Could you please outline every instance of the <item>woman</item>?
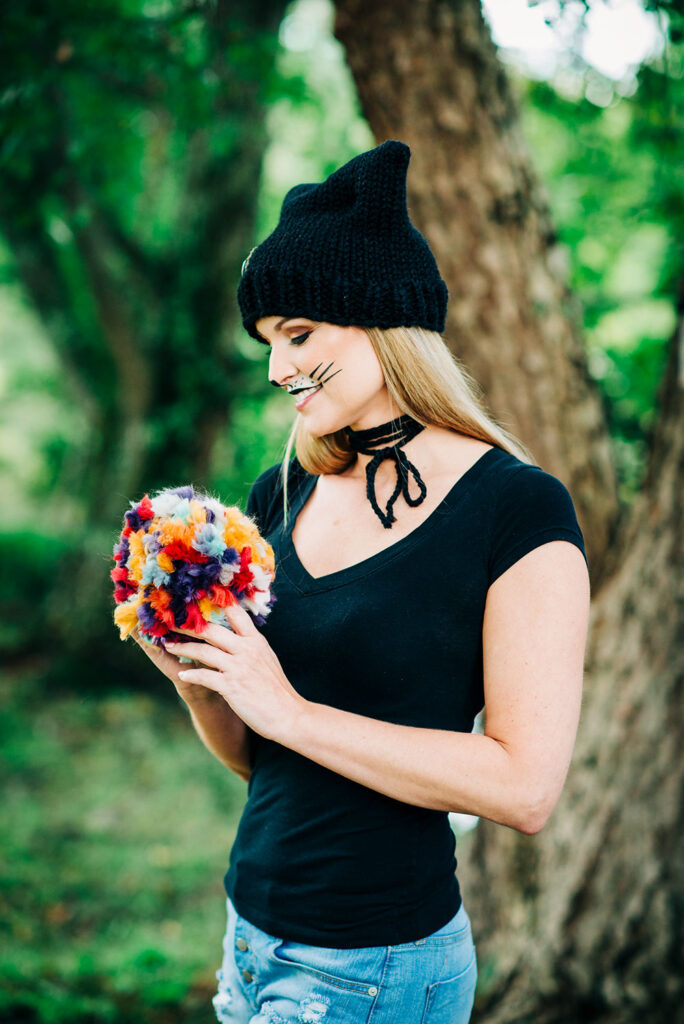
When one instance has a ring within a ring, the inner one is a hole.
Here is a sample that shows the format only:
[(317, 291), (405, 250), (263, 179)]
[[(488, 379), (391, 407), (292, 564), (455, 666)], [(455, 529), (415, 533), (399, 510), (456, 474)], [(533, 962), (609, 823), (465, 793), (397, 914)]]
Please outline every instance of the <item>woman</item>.
[[(212, 624), (199, 641), (179, 646), (201, 666), (180, 672), (173, 656), (144, 647), (176, 685), (207, 748), (249, 782), (248, 797), (226, 874), (228, 922), (215, 1009), (220, 1022), (319, 1022), (334, 1024), (464, 1024), (470, 1019), (477, 974), (475, 947), (455, 873), (455, 843), (447, 812), (475, 814), (531, 835), (543, 827), (559, 797), (569, 764), (578, 722), (589, 605), (589, 580), (583, 542), (570, 496), (560, 481), (533, 464), (524, 447), (486, 415), (471, 381), (442, 341), (448, 294), (427, 243), (408, 220), (405, 185), (410, 150), (393, 139), (351, 160), (321, 184), (298, 185), (286, 195), (277, 229), (247, 257), (238, 292), (244, 327), (268, 352), (270, 382), (293, 393), (298, 414), (283, 461), (262, 473), (251, 488), (247, 508), (276, 552), (275, 605), (261, 630), (239, 606), (230, 609), (232, 632)], [(487, 714), (484, 734), (471, 731), (483, 705)]]

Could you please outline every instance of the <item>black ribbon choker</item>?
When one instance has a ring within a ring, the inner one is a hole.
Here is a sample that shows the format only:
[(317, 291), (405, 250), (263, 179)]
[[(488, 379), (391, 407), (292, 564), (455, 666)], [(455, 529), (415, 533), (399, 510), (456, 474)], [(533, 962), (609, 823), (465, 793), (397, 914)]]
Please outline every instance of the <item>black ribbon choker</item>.
[[(417, 435), (425, 427), (406, 413), (397, 419), (369, 429), (356, 431), (349, 427), (344, 428), (351, 448), (357, 452), (374, 455), (366, 467), (366, 494), (374, 511), (382, 522), (384, 527), (389, 529), (396, 519), (392, 507), (401, 492), (407, 504), (414, 507), (422, 503), (427, 493), (426, 486), (417, 469), (409, 460), (400, 447)], [(375, 476), (380, 463), (387, 458), (395, 458), (397, 470), (397, 483), (394, 491), (387, 503), (385, 513), (378, 505), (374, 489)], [(409, 473), (413, 476), (420, 489), (420, 495), (416, 498), (411, 498), (408, 487)], [(377, 449), (377, 445), (384, 444), (391, 442), (388, 446)]]

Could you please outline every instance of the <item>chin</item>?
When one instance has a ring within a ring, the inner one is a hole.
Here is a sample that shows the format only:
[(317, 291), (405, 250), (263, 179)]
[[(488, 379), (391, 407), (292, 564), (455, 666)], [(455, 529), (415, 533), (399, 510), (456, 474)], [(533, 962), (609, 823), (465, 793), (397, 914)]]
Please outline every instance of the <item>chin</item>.
[(317, 428), (306, 423), (304, 426), (307, 431), (312, 437), (321, 438), (335, 433), (343, 427), (334, 426), (328, 429), (326, 428)]
[(335, 433), (343, 429), (349, 423), (349, 419), (347, 418), (340, 422), (326, 422), (323, 418), (309, 417), (300, 414), (302, 421), (302, 426), (312, 437), (321, 438)]

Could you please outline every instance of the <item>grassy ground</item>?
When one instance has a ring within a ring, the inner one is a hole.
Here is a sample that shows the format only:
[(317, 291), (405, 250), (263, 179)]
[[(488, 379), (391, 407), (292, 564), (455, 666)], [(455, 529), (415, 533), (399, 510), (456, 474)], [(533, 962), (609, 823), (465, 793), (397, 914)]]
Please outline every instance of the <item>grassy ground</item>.
[(99, 697), (59, 696), (48, 699), (35, 674), (2, 678), (0, 686), (0, 736), (2, 755), (4, 828), (0, 831), (2, 960), (0, 968), (0, 1020), (66, 1024), (91, 1022), (208, 1023), (215, 1020), (211, 1003), (226, 916), (222, 880), (247, 786), (212, 757), (195, 737), (187, 713), (172, 691), (167, 701), (134, 692)]

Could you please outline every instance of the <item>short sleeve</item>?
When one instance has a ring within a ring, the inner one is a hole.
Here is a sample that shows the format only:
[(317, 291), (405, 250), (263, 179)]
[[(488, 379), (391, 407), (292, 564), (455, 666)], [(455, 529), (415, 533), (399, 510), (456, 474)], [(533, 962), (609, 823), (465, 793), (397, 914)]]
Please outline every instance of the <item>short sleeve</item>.
[(489, 586), (511, 566), (534, 548), (553, 540), (569, 541), (578, 547), (587, 561), (583, 536), (578, 523), (572, 499), (568, 490), (559, 479), (536, 466), (526, 464), (507, 476), (497, 494), (490, 538), (489, 573)]
[[(255, 480), (248, 495), (245, 513), (255, 519), (260, 533), (264, 535), (278, 528), (283, 518), (283, 485), (282, 481), (283, 469), (282, 463), (278, 462), (262, 472)], [(310, 476), (303, 468), (296, 457), (291, 458), (287, 467), (288, 491), (288, 509), (298, 497)]]
[(250, 489), (247, 500), (245, 510), (246, 515), (254, 519), (262, 536), (267, 531), (269, 518), (274, 497), (275, 488), (280, 468), (279, 463), (270, 467), (258, 476)]
[(248, 496), (245, 509), (246, 515), (256, 520), (257, 523), (260, 527), (260, 523), (263, 513), (260, 513), (260, 504), (259, 499), (260, 489), (257, 485), (257, 481), (255, 481), (251, 487)]

